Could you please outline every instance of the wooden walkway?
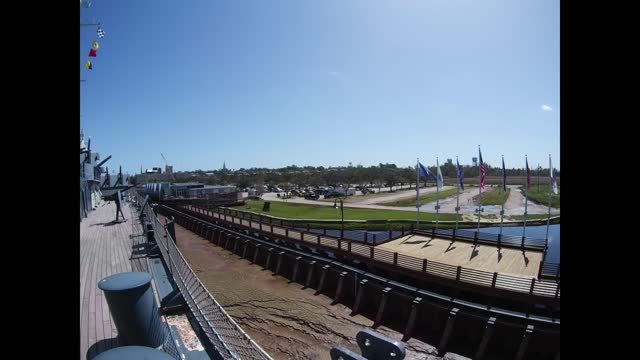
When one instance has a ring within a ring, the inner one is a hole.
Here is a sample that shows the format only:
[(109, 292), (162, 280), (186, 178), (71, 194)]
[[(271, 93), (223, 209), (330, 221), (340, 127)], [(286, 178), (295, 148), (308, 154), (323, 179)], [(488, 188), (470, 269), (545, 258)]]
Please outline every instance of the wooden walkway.
[(102, 291), (96, 286), (100, 280), (110, 275), (123, 272), (136, 271), (148, 271), (146, 257), (140, 256), (136, 245), (146, 242), (143, 236), (134, 236), (132, 240), (131, 235), (141, 235), (143, 231), (135, 211), (129, 206), (125, 204), (122, 209), (127, 218), (127, 222), (116, 224), (111, 223), (115, 218), (116, 206), (113, 201), (107, 204), (103, 202), (80, 223), (80, 346), (80, 359), (91, 359), (101, 352), (118, 346), (117, 331)]
[(466, 268), (532, 278), (536, 278), (538, 273), (543, 254), (542, 251), (522, 250), (502, 247), (499, 252), (497, 247), (480, 243), (475, 247), (471, 243), (459, 241), (454, 242), (448, 240), (419, 235), (410, 235), (383, 244), (376, 247), (391, 251), (405, 254), (423, 259), (427, 259), (455, 266), (462, 266)]

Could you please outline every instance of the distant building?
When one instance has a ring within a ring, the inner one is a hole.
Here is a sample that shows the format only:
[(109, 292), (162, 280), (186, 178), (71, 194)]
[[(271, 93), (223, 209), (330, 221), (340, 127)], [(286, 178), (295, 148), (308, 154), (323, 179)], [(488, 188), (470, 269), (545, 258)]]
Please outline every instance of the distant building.
[(452, 164), (452, 159), (447, 159), (447, 163)]
[(478, 166), (478, 159), (477, 157), (473, 157), (472, 160), (473, 166)]

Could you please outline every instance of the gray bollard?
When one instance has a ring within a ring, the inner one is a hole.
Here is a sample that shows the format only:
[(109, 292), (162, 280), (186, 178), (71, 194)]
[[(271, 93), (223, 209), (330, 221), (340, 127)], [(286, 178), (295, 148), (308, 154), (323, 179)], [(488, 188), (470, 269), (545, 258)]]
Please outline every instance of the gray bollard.
[(136, 360), (140, 359), (155, 360), (173, 360), (173, 357), (162, 351), (153, 348), (140, 346), (124, 346), (111, 349), (100, 354), (95, 357), (94, 360)]
[(126, 272), (109, 276), (99, 282), (98, 287), (103, 291), (121, 341), (123, 345), (138, 345), (156, 348), (163, 344), (163, 333), (159, 316), (150, 284), (152, 276), (145, 272)]

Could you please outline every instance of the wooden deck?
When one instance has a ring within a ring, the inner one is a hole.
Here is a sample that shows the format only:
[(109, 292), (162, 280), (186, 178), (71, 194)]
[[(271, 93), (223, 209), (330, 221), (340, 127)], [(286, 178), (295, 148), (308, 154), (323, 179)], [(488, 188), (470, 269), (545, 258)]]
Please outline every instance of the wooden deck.
[(103, 202), (80, 223), (80, 328), (81, 332), (80, 359), (91, 359), (101, 352), (118, 346), (117, 331), (102, 291), (97, 286), (98, 282), (105, 277), (118, 273), (132, 271), (148, 271), (147, 259), (138, 255), (137, 244), (145, 242), (144, 236), (134, 236), (132, 240), (131, 235), (141, 235), (143, 231), (135, 211), (128, 205), (123, 205), (123, 211), (127, 218), (127, 222), (116, 224), (111, 223), (115, 218), (116, 205), (113, 201), (107, 204)]
[(538, 272), (543, 252), (528, 250), (524, 252), (518, 249), (508, 248), (502, 248), (499, 252), (497, 247), (480, 243), (474, 248), (473, 244), (466, 242), (447, 240), (418, 235), (409, 235), (375, 247), (420, 258), (472, 269), (531, 278), (537, 277)]

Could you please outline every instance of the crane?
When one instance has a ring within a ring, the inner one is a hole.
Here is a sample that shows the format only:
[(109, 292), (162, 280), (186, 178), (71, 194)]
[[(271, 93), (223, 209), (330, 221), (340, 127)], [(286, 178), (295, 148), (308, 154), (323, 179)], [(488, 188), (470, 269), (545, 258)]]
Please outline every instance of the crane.
[(161, 156), (164, 162), (165, 166), (165, 172), (170, 175), (171, 178), (173, 182), (176, 182), (175, 175), (174, 177), (172, 166), (170, 165), (169, 164), (165, 156), (161, 152)]

